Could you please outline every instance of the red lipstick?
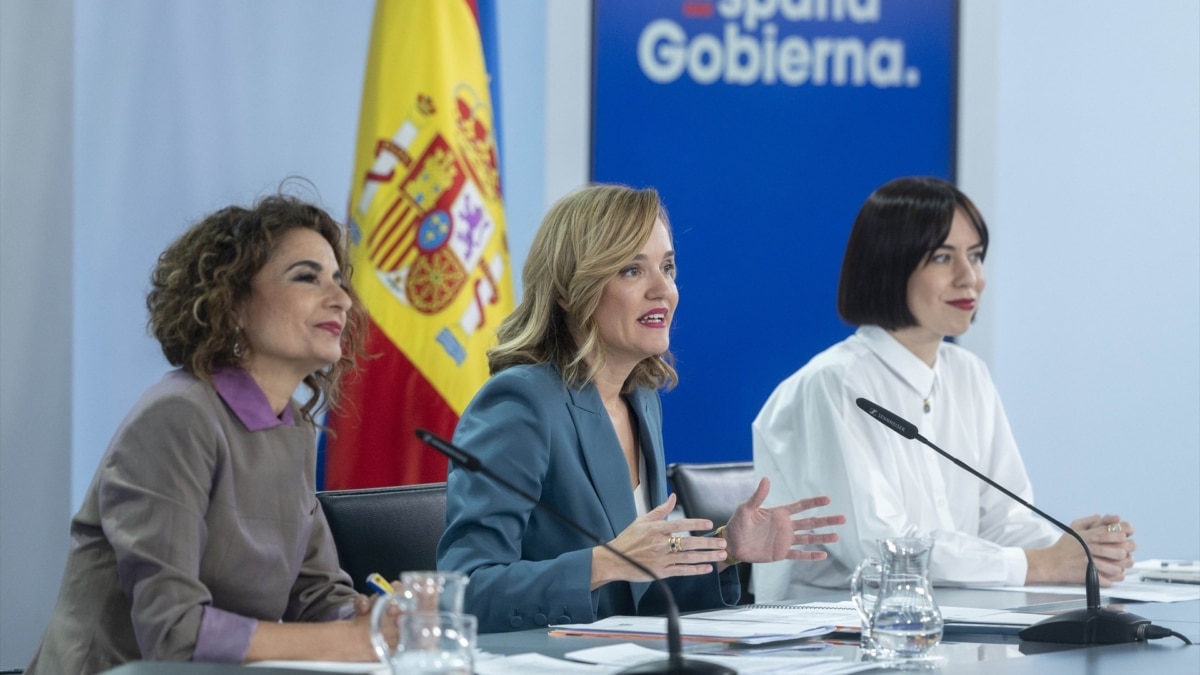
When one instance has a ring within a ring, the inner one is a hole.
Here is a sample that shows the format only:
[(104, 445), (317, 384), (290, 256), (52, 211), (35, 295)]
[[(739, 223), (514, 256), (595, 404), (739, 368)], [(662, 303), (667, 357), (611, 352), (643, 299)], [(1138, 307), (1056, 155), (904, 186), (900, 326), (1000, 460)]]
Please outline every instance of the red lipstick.
[(324, 322), (316, 325), (317, 328), (324, 330), (335, 337), (340, 337), (343, 327), (341, 323), (336, 321), (332, 321), (328, 322)]
[(972, 311), (976, 308), (977, 301), (972, 299), (964, 299), (949, 301), (947, 303), (961, 310), (968, 311)]

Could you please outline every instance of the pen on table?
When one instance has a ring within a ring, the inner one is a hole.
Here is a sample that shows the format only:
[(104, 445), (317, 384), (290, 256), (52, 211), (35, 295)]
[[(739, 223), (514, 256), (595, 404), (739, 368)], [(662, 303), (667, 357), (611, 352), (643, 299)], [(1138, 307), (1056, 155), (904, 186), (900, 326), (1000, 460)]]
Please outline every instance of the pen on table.
[(394, 590), (390, 583), (379, 573), (372, 573), (366, 578), (366, 585), (380, 595), (390, 595), (394, 594)]

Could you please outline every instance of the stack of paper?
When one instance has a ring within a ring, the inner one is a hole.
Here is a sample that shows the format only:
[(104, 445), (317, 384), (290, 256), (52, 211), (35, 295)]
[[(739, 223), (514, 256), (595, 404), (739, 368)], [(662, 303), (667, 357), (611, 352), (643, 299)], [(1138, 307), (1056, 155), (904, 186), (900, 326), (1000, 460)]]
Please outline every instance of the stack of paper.
[[(723, 656), (707, 654), (686, 654), (685, 658), (712, 662), (731, 668), (741, 675), (777, 673), (809, 673), (823, 675), (838, 675), (876, 669), (880, 664), (869, 662), (850, 662), (835, 656)], [(666, 658), (667, 653), (631, 644), (622, 644), (586, 649), (568, 653), (566, 657), (574, 660), (611, 666), (627, 667), (647, 662)]]
[[(1144, 602), (1161, 602), (1165, 603), (1200, 600), (1200, 585), (1184, 583), (1161, 583), (1154, 581), (1137, 581), (1114, 582), (1110, 587), (1099, 589), (1102, 598)], [(1087, 593), (1084, 585), (1044, 585), (1038, 584), (1015, 587), (994, 587), (978, 588), (983, 590), (1016, 591), (1030, 593), (1041, 593), (1083, 596)]]
[[(835, 630), (834, 626), (824, 623), (816, 623), (792, 619), (785, 621), (745, 620), (730, 620), (723, 617), (707, 618), (704, 613), (680, 618), (681, 635), (684, 639), (735, 642), (754, 644), (819, 636)], [(552, 626), (551, 635), (622, 637), (626, 639), (644, 638), (650, 636), (666, 636), (666, 620), (659, 617), (613, 616), (590, 623), (565, 624)]]
[(1195, 585), (1200, 584), (1200, 561), (1194, 560), (1173, 560), (1152, 559), (1136, 562), (1131, 571), (1144, 581), (1191, 584)]
[(994, 609), (941, 606), (946, 633), (1000, 633), (1015, 634), (1021, 629), (1046, 619), (1048, 615)]
[[(579, 675), (610, 675), (631, 666), (666, 659), (667, 653), (628, 643), (621, 643), (567, 653), (568, 661), (531, 653), (515, 655), (476, 664), (476, 674), (481, 675), (526, 675), (531, 672), (549, 672)], [(843, 675), (878, 668), (878, 663), (845, 661), (837, 657), (787, 656), (730, 656), (685, 654), (687, 660), (702, 660), (720, 664), (733, 669), (741, 675), (763, 675), (777, 673), (824, 675)]]
[(273, 660), (256, 662), (246, 665), (250, 667), (290, 669), (295, 670), (312, 670), (321, 673), (341, 673), (357, 675), (390, 675), (390, 667), (377, 662), (356, 663), (328, 661)]
[[(688, 618), (704, 618), (734, 621), (802, 622), (808, 624), (833, 624), (839, 632), (855, 632), (860, 630), (860, 618), (851, 600), (831, 603), (810, 603), (791, 605), (756, 605), (691, 615)], [(1039, 614), (1012, 612), (1004, 610), (947, 606), (938, 606), (949, 631), (961, 626), (968, 631), (984, 626), (1026, 627), (1047, 617)]]
[(852, 632), (860, 630), (860, 619), (852, 601), (781, 605), (750, 605), (689, 615), (689, 618), (702, 618), (715, 620), (762, 622), (800, 622), (808, 624), (833, 626), (832, 630), (843, 632)]

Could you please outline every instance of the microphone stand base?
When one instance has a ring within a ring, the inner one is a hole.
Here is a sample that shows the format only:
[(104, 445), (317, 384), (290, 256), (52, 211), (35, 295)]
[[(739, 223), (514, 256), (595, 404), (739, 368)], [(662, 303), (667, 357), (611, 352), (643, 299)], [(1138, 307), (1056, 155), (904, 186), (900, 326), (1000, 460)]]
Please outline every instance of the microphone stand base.
[(1067, 644), (1117, 644), (1144, 640), (1143, 633), (1150, 620), (1129, 612), (1112, 610), (1105, 607), (1090, 607), (1084, 609), (1074, 610), (1053, 616), (1021, 630), (1018, 634), (1021, 640)]
[(709, 661), (680, 659), (678, 663), (673, 663), (670, 658), (661, 660), (643, 663), (621, 671), (617, 675), (736, 675), (736, 671), (725, 666)]

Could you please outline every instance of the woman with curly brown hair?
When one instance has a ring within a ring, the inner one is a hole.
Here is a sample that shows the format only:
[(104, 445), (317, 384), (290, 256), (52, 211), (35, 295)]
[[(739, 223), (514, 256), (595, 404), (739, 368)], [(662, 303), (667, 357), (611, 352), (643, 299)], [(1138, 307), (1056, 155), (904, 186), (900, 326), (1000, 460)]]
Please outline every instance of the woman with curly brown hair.
[[(119, 427), (71, 524), (72, 545), (57, 606), (28, 673), (98, 672), (130, 660), (254, 661), (273, 658), (374, 659), (365, 612), (367, 600), (357, 595), (337, 562), (337, 555), (315, 495), (315, 415), (337, 403), (340, 378), (361, 351), (365, 314), (350, 289), (341, 228), (324, 210), (288, 195), (266, 197), (250, 208), (232, 206), (207, 216), (160, 255), (147, 299), (150, 328), (174, 369), (145, 393)], [(291, 398), (303, 383), (309, 396), (302, 405)]]

